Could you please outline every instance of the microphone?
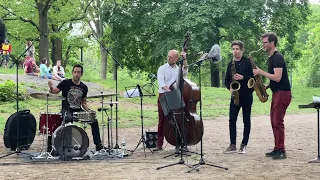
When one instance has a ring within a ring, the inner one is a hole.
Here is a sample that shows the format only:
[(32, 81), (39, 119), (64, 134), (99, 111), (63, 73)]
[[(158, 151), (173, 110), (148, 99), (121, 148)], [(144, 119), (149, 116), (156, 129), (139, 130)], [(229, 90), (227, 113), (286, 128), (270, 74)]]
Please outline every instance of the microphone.
[(222, 57), (221, 56), (221, 50), (219, 45), (215, 44), (215, 46), (214, 44), (208, 54), (208, 58), (212, 59), (213, 63), (217, 63), (217, 62), (221, 61)]

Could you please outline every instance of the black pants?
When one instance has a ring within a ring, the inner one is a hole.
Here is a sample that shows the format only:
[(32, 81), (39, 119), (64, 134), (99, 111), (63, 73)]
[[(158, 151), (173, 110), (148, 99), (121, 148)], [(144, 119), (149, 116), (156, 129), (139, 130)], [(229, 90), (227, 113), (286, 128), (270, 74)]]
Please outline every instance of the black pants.
[(247, 145), (249, 138), (251, 127), (251, 110), (253, 99), (253, 98), (252, 94), (241, 95), (240, 93), (240, 97), (239, 101), (240, 101), (239, 105), (240, 106), (234, 105), (234, 101), (232, 96), (230, 103), (229, 118), (229, 124), (230, 140), (231, 144), (237, 145), (236, 144), (237, 130), (236, 125), (237, 119), (239, 112), (240, 108), (242, 108), (243, 118), (244, 128), (242, 144)]
[[(93, 140), (94, 140), (94, 144), (97, 145), (101, 144), (101, 141), (99, 129), (98, 121), (93, 121), (95, 122), (90, 123), (92, 132)], [(73, 122), (73, 112), (80, 112), (78, 111), (68, 110), (62, 109), (60, 113), (61, 113), (63, 118), (65, 122), (66, 123)]]

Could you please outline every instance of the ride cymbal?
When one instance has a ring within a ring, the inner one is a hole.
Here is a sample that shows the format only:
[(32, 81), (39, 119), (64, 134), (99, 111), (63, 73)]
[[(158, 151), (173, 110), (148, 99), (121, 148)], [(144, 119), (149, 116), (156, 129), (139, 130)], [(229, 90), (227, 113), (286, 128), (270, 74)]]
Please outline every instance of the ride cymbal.
[(59, 95), (47, 93), (31, 93), (30, 96), (36, 99), (45, 100), (49, 99), (48, 100), (56, 101), (61, 100), (65, 100), (65, 98)]

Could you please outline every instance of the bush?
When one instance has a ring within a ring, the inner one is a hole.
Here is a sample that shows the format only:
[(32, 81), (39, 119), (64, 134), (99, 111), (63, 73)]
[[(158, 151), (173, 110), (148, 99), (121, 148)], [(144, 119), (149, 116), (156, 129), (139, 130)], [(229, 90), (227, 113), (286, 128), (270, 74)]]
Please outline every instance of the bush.
[[(5, 102), (12, 101), (16, 100), (16, 83), (14, 81), (10, 80), (6, 80), (3, 84), (0, 84), (0, 102)], [(26, 95), (26, 88), (22, 85), (24, 84), (19, 83), (19, 90), (18, 88), (19, 93), (18, 96), (19, 100), (26, 100), (27, 96)]]

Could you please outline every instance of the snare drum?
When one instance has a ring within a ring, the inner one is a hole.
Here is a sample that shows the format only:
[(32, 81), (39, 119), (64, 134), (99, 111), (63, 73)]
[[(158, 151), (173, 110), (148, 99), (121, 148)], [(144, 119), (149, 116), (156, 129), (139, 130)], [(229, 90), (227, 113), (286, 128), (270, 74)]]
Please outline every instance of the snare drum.
[(74, 121), (81, 122), (94, 122), (96, 119), (96, 112), (94, 111), (84, 111), (82, 112), (74, 112), (73, 115)]
[[(61, 113), (48, 113), (48, 134), (51, 135), (62, 123), (63, 119)], [(46, 133), (46, 121), (47, 113), (45, 112), (41, 112), (40, 115), (39, 129), (39, 133), (44, 134)]]

